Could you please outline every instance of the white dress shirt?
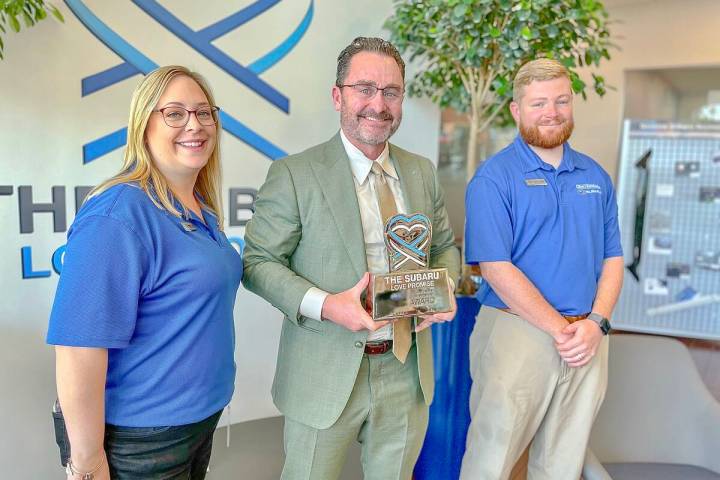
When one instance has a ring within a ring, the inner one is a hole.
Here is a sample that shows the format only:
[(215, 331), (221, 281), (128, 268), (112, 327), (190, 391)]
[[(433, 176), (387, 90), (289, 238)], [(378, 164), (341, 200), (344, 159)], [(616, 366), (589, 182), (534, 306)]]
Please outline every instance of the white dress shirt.
[[(384, 238), (384, 224), (382, 220), (375, 190), (375, 176), (370, 174), (373, 160), (368, 158), (348, 140), (341, 129), (340, 136), (350, 162), (360, 213), (363, 231), (367, 264), (369, 273), (388, 273), (389, 269), (387, 254)], [(407, 213), (398, 175), (389, 157), (389, 148), (387, 142), (384, 149), (376, 160), (382, 167), (386, 174), (386, 180), (394, 196), (398, 211)], [(312, 286), (305, 295), (299, 308), (299, 313), (303, 316), (317, 320), (321, 320), (322, 305), (329, 293)], [(368, 341), (376, 341), (388, 339), (392, 339), (392, 323), (374, 332), (369, 332)]]

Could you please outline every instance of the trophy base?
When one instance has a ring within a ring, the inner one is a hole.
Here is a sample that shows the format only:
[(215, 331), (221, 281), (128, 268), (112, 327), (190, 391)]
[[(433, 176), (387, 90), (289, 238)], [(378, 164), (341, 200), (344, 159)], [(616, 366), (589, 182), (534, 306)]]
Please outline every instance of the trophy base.
[(410, 270), (384, 274), (375, 274), (371, 276), (366, 299), (366, 308), (373, 320), (380, 321), (412, 316), (447, 312), (451, 310), (450, 287), (447, 268)]

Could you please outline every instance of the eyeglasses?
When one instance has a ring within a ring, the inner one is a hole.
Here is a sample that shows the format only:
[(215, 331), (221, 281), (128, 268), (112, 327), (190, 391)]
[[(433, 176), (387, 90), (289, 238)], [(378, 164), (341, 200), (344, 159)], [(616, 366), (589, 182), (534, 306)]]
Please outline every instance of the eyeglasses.
[(154, 113), (161, 113), (165, 123), (170, 127), (177, 128), (185, 127), (189, 121), (190, 115), (194, 113), (199, 124), (205, 126), (212, 126), (217, 124), (218, 118), (219, 107), (213, 106), (202, 107), (195, 110), (190, 110), (177, 106), (171, 106), (153, 110)]
[(378, 91), (382, 91), (383, 98), (388, 102), (392, 102), (400, 100), (403, 96), (403, 90), (399, 87), (391, 86), (383, 88), (379, 88), (375, 85), (362, 83), (356, 84), (349, 84), (337, 85), (341, 88), (346, 87), (350, 87), (358, 94), (362, 97), (368, 100), (374, 98)]

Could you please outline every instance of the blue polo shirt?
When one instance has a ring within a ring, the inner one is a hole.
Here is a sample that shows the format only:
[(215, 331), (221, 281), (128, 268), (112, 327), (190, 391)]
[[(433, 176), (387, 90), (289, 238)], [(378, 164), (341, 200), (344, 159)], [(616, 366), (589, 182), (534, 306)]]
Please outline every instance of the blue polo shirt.
[[(518, 135), (514, 142), (482, 164), (470, 182), (466, 194), (466, 260), (470, 265), (482, 262), (509, 261), (521, 270), (555, 309), (566, 316), (591, 312), (604, 259), (622, 255), (617, 217), (617, 203), (611, 179), (595, 161), (564, 144), (562, 161), (557, 169), (543, 161)], [(486, 305), (501, 308), (507, 307), (486, 282), (477, 294), (478, 301)]]
[(233, 308), (242, 273), (241, 257), (218, 228), (218, 218), (203, 210), (204, 222), (194, 215), (185, 221), (157, 207), (143, 190), (132, 184), (121, 184), (113, 187), (86, 202), (79, 211), (69, 231), (63, 267), (50, 318), (47, 342), (56, 345), (108, 348), (108, 364), (105, 399), (107, 423), (123, 426), (142, 427), (181, 425), (199, 421), (222, 409), (231, 400), (235, 377)]

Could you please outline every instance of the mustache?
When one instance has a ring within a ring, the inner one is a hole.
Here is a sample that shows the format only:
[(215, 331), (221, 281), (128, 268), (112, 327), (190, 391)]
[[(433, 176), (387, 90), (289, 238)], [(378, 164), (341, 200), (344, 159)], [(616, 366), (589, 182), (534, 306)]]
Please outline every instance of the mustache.
[(387, 120), (392, 121), (394, 118), (392, 114), (386, 110), (381, 111), (377, 112), (371, 109), (366, 109), (360, 112), (359, 112), (358, 116), (365, 117), (371, 117), (379, 119), (384, 121)]
[(566, 118), (565, 118), (561, 116), (557, 116), (557, 117), (543, 121), (537, 123), (538, 126), (554, 126), (561, 125), (567, 122)]

